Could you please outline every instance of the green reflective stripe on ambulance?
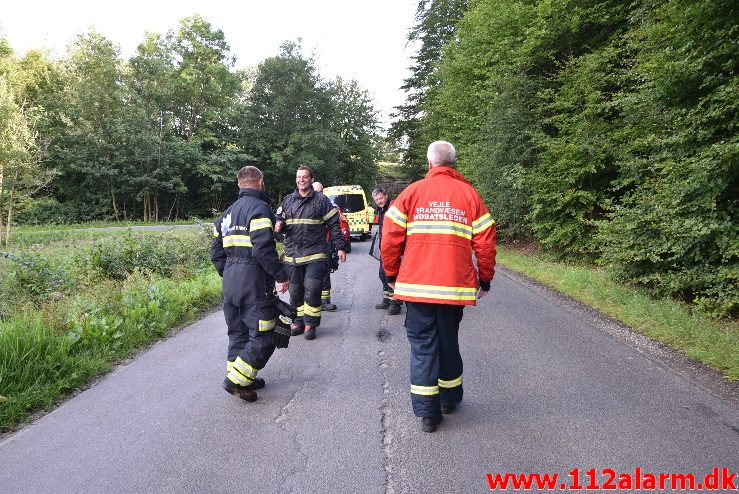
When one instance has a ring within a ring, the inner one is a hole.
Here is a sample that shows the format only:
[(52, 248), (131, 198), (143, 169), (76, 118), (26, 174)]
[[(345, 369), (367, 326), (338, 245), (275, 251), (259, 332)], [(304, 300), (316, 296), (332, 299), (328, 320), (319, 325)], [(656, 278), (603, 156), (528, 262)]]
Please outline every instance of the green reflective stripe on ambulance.
[(482, 232), (491, 227), (495, 222), (488, 212), (486, 213), (472, 223), (473, 234), (477, 234)]
[(250, 233), (256, 230), (268, 228), (272, 230), (273, 226), (271, 220), (268, 218), (258, 218), (256, 219), (252, 219), (249, 226)]
[(410, 284), (406, 283), (397, 282), (394, 291), (396, 295), (433, 299), (454, 300), (475, 300), (477, 295), (477, 288), (461, 287), (437, 286), (431, 285)]
[(439, 386), (429, 386), (411, 385), (411, 392), (412, 394), (428, 396), (432, 395), (439, 394)]
[(223, 237), (223, 247), (233, 247), (237, 246), (248, 247), (253, 247), (249, 235), (239, 235), (236, 234)]
[(457, 378), (452, 380), (443, 380), (439, 379), (438, 382), (439, 387), (444, 388), (452, 388), (457, 387), (461, 385), (463, 381), (463, 377), (461, 376)]

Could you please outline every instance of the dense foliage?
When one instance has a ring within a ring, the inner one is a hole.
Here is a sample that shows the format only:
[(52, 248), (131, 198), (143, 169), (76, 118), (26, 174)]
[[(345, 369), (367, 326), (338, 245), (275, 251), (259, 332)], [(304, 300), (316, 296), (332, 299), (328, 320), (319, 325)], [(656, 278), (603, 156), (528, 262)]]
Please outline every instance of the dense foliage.
[(0, 223), (78, 222), (99, 219), (140, 219), (147, 221), (209, 216), (227, 206), (236, 196), (235, 172), (244, 165), (256, 165), (264, 171), (271, 191), (280, 195), (294, 188), (294, 172), (299, 164), (314, 165), (323, 183), (357, 183), (373, 185), (381, 143), (377, 116), (367, 92), (354, 81), (322, 80), (312, 59), (304, 56), (298, 43), (285, 42), (280, 53), (267, 59), (252, 70), (237, 70), (224, 34), (198, 15), (181, 20), (178, 28), (163, 35), (148, 34), (130, 60), (122, 60), (115, 44), (94, 31), (79, 36), (63, 59), (55, 60), (36, 50), (18, 58), (0, 37)]
[[(453, 37), (434, 39), (432, 29), (424, 39), (437, 40), (441, 58), (426, 72), (434, 75), (423, 82), (423, 100), (409, 98), (409, 106), (419, 101), (416, 143), (405, 146), (413, 150), (439, 138), (456, 143), (462, 170), (473, 180), (494, 212), (503, 238), (534, 238), (544, 249), (565, 258), (583, 258), (613, 266), (621, 279), (688, 300), (712, 315), (736, 315), (739, 308), (739, 239), (736, 214), (739, 191), (739, 83), (739, 5), (729, 0), (479, 0), (470, 2), (461, 18), (451, 14), (446, 21), (455, 27)], [(448, 2), (422, 1), (418, 8), (431, 16)]]
[(109, 370), (112, 363), (129, 355), (148, 342), (160, 338), (174, 327), (193, 319), (200, 311), (212, 308), (221, 298), (220, 279), (210, 265), (208, 251), (212, 234), (209, 228), (198, 230), (175, 230), (135, 234), (131, 231), (122, 233), (59, 231), (53, 236), (43, 232), (19, 235), (27, 244), (9, 251), (0, 251), (0, 433), (11, 429), (32, 411), (52, 406), (71, 391), (84, 386), (99, 373)]

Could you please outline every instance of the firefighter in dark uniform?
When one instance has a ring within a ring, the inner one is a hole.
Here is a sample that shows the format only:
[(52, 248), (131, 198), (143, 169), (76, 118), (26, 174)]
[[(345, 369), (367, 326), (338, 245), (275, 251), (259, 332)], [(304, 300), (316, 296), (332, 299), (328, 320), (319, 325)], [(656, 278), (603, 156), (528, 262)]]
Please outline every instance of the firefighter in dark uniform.
[(211, 259), (218, 272), (223, 278), (224, 314), (228, 330), (227, 376), (222, 385), (226, 391), (247, 401), (257, 400), (256, 389), (262, 388), (266, 383), (256, 375), (265, 366), (275, 349), (275, 339), (280, 337), (275, 331), (276, 312), (274, 290), (277, 281), (277, 289), (283, 294), (287, 289), (288, 274), (279, 259), (273, 234), (275, 219), (264, 191), (263, 175), (257, 167), (247, 166), (238, 171), (237, 178), (240, 190), (238, 199), (215, 221), (214, 238), (211, 248)]
[(316, 328), (320, 325), (322, 281), (327, 269), (328, 250), (326, 234), (326, 228), (330, 231), (331, 240), (341, 262), (345, 262), (344, 241), (339, 228), (338, 211), (324, 194), (314, 192), (313, 186), (313, 170), (307, 166), (300, 166), (296, 173), (296, 191), (285, 197), (279, 209), (275, 231), (284, 233), (285, 254), (284, 260), (289, 272), (290, 304), (297, 308), (297, 317), (292, 326), (294, 336), (304, 333), (305, 339), (311, 340), (316, 337)]
[[(377, 243), (376, 248), (380, 253), (382, 242), (382, 230), (385, 214), (392, 203), (390, 196), (383, 188), (379, 187), (372, 190), (372, 196), (377, 206), (375, 216), (378, 227), (376, 234), (376, 239)], [(375, 309), (387, 309), (388, 315), (396, 315), (401, 313), (401, 301), (394, 299), (394, 291), (387, 281), (387, 277), (383, 268), (382, 259), (380, 258), (379, 276), (383, 289), (383, 298), (381, 302), (375, 305)]]
[[(330, 240), (330, 231), (327, 230), (327, 255), (329, 256), (327, 262), (327, 270), (322, 281), (321, 302), (321, 307), (322, 311), (333, 311), (337, 310), (337, 306), (331, 302), (331, 273), (338, 269), (338, 258)], [(319, 182), (313, 182), (313, 188), (316, 193), (323, 193), (324, 186)]]

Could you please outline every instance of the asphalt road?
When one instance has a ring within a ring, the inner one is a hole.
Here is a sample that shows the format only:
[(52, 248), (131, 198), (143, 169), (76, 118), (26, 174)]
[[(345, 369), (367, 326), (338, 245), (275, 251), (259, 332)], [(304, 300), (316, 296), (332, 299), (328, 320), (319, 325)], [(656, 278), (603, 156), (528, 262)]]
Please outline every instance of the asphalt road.
[(605, 483), (604, 468), (619, 473), (694, 473), (702, 477), (716, 467), (739, 473), (739, 406), (712, 377), (660, 355), (660, 349), (536, 285), (500, 269), (489, 294), (478, 307), (466, 308), (460, 336), (465, 366), (465, 400), (434, 434), (423, 433), (409, 406), (408, 346), (403, 327), (404, 315), (389, 316), (373, 307), (380, 297), (377, 261), (367, 256), (368, 242), (354, 244), (349, 260), (332, 276), (338, 312), (325, 314), (316, 341), (294, 338), (287, 350), (278, 350), (261, 375), (269, 382), (256, 403), (244, 403), (219, 388), (225, 373), (226, 338), (222, 312), (214, 313), (146, 351), (45, 416), (0, 442), (0, 493), (26, 493), (221, 493), (469, 493), (490, 491), (486, 473), (559, 473), (558, 484), (572, 482), (569, 472), (580, 469), (580, 484), (588, 486), (587, 469), (596, 469), (596, 484)]

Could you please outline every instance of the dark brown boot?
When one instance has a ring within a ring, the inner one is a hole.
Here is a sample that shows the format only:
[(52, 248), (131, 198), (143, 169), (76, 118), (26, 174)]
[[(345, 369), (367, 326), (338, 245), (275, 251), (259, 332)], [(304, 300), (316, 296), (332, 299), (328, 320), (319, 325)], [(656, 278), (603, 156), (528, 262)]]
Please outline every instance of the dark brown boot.
[(230, 394), (236, 396), (245, 401), (250, 402), (255, 402), (258, 398), (256, 391), (250, 390), (243, 386), (237, 385), (232, 382), (227, 378), (223, 381), (222, 387)]

